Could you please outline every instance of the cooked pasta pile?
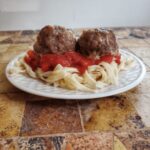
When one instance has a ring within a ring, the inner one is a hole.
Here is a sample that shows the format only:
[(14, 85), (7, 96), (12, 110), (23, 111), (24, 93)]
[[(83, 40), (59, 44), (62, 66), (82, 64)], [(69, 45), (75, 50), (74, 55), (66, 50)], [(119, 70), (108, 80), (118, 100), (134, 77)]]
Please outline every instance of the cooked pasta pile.
[(57, 65), (53, 71), (50, 71), (44, 72), (39, 68), (34, 72), (30, 66), (24, 61), (23, 57), (19, 58), (14, 67), (10, 70), (10, 74), (19, 73), (26, 73), (33, 78), (40, 79), (47, 83), (56, 87), (60, 87), (72, 90), (76, 90), (92, 92), (96, 92), (96, 89), (100, 89), (103, 88), (108, 85), (112, 84), (117, 85), (118, 83), (118, 76), (120, 71), (128, 68), (132, 66), (133, 64), (133, 60), (129, 58), (121, 58), (121, 63), (118, 65), (114, 60), (112, 63), (102, 62), (100, 64), (96, 65), (89, 66), (88, 68), (83, 75), (79, 74), (79, 72), (76, 68), (70, 67), (64, 67), (59, 64)]

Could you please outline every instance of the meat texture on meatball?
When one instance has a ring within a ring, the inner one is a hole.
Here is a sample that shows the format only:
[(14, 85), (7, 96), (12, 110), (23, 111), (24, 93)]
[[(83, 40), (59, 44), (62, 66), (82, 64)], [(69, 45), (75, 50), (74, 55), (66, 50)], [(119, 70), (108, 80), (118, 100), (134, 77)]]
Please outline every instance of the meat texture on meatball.
[(115, 35), (114, 34), (111, 30), (98, 29), (95, 29), (91, 30), (83, 31), (83, 32), (77, 42), (77, 48), (80, 53), (86, 56), (93, 57), (91, 58), (98, 56), (102, 56), (111, 54), (113, 55), (117, 55), (119, 53)]
[(75, 50), (76, 40), (74, 36), (70, 30), (63, 28), (65, 27), (57, 26), (51, 26), (49, 25), (42, 28), (37, 37), (37, 40), (35, 44), (34, 45), (34, 49), (36, 52), (44, 54), (49, 53), (54, 53), (61, 54), (67, 51), (71, 50)]

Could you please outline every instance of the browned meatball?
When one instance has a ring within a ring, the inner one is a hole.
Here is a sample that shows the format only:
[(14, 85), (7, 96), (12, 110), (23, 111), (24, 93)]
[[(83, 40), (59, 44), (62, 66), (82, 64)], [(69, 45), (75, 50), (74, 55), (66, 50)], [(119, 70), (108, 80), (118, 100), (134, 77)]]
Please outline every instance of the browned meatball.
[(54, 53), (61, 54), (67, 51), (71, 50), (75, 50), (75, 46), (76, 42), (75, 38), (72, 33), (72, 32), (68, 30), (63, 27), (59, 26), (44, 26), (46, 27), (42, 28), (37, 37), (37, 40), (35, 44), (34, 45), (34, 50), (39, 53)]
[(114, 55), (118, 54), (118, 47), (114, 33), (110, 30), (98, 29), (95, 29), (91, 30), (83, 31), (83, 32), (78, 40), (77, 45), (77, 47), (78, 51), (84, 55), (92, 57), (95, 57), (96, 55), (101, 56), (110, 54)]

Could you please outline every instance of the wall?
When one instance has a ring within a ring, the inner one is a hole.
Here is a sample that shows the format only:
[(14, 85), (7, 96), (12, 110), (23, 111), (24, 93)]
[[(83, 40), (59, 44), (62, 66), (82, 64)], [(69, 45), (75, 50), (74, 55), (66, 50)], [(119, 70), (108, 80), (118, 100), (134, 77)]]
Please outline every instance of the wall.
[[(53, 24), (62, 25), (75, 28), (78, 27), (91, 27), (100, 26), (104, 27), (117, 26), (150, 26), (150, 0), (36, 0), (32, 1), (20, 0), (25, 1), (30, 4), (30, 9), (27, 9), (20, 5), (15, 5), (15, 3), (11, 10), (11, 8), (10, 0), (0, 0), (0, 30), (5, 30), (28, 29), (38, 29), (47, 24)], [(2, 2), (7, 2), (7, 6), (10, 4), (9, 9), (4, 9)], [(13, 8), (15, 6), (16, 12)], [(36, 8), (34, 7), (36, 3)], [(16, 1), (18, 0), (13, 0)], [(33, 6), (33, 11), (32, 9)]]

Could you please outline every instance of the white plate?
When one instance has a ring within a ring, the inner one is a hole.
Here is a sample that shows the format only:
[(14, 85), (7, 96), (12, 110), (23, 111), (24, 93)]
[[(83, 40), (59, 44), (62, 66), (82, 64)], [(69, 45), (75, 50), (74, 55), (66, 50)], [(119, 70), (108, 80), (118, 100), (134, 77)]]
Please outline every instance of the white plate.
[(15, 58), (7, 65), (6, 72), (7, 79), (15, 86), (20, 89), (26, 92), (37, 95), (51, 98), (64, 99), (90, 99), (104, 97), (113, 95), (121, 93), (133, 88), (134, 87), (138, 85), (142, 80), (144, 77), (146, 71), (145, 66), (142, 61), (133, 54), (124, 50), (120, 50), (121, 54), (125, 57), (130, 57), (134, 59), (135, 61), (135, 66), (130, 69), (126, 71), (121, 71), (119, 74), (119, 83), (116, 87), (116, 85), (110, 85), (102, 89), (98, 90), (98, 92), (94, 93), (78, 91), (74, 91), (61, 88), (55, 87), (48, 85), (43, 82), (42, 81), (31, 78), (31, 77), (20, 74), (18, 74), (14, 76), (10, 75), (8, 72), (9, 69), (12, 68), (18, 58), (24, 54), (19, 55)]

